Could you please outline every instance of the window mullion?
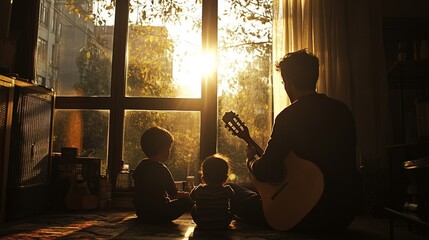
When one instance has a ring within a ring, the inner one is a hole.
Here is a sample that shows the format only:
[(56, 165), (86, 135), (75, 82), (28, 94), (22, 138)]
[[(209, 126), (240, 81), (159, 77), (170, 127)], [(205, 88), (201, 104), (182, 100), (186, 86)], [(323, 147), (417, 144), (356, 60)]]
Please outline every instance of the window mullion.
[(109, 132), (109, 146), (108, 164), (112, 179), (116, 179), (115, 175), (121, 170), (122, 151), (122, 147), (111, 147), (114, 146), (122, 146), (123, 139), (124, 109), (123, 100), (125, 97), (126, 71), (127, 49), (128, 25), (129, 4), (129, 0), (117, 0), (116, 5), (115, 22), (113, 46), (112, 65), (111, 96), (113, 104), (110, 113), (111, 114)]
[[(215, 67), (213, 71), (208, 76), (203, 76), (202, 87), (202, 92), (203, 106), (201, 114), (201, 136), (200, 140), (201, 146), (201, 159), (203, 159), (209, 155), (216, 153), (217, 137), (217, 107), (217, 67)], [(214, 57), (214, 59), (217, 59), (217, 43), (218, 39), (217, 30), (218, 0), (204, 0), (202, 6), (202, 48), (203, 55), (211, 53)]]

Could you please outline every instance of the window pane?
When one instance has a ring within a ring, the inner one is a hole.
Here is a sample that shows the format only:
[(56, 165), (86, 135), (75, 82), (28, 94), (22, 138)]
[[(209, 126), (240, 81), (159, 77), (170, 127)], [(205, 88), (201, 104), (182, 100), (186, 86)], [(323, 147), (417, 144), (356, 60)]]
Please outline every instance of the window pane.
[(37, 44), (37, 57), (39, 61), (44, 62), (46, 63), (47, 57), (47, 41), (43, 39), (39, 38), (38, 37)]
[(41, 0), (40, 3), (40, 15), (39, 20), (40, 26), (47, 27), (47, 26), (49, 22), (49, 18), (51, 5), (50, 2), (43, 0)]
[(201, 63), (201, 1), (143, 1), (131, 0), (129, 20), (128, 53), (128, 66), (126, 96), (155, 97), (176, 97), (197, 98), (201, 97), (201, 72), (203, 67)]
[(198, 176), (200, 161), (199, 162), (200, 144), (200, 112), (158, 111), (142, 111), (126, 110), (125, 115), (124, 139), (123, 146), (123, 160), (125, 164), (129, 164), (130, 169), (134, 169), (141, 159), (146, 157), (143, 153), (140, 146), (140, 139), (143, 132), (151, 126), (157, 126), (162, 127), (171, 132), (175, 139), (172, 148), (170, 159), (165, 162), (171, 171), (176, 180), (184, 180), (187, 174)]
[[(50, 4), (43, 4), (44, 8), (40, 11), (39, 22), (40, 26), (53, 26), (51, 27), (40, 27), (38, 32), (39, 38), (46, 41), (47, 56), (43, 59), (39, 53), (36, 63), (36, 74), (46, 79), (46, 86), (54, 89), (59, 96), (110, 96), (110, 89), (112, 49), (114, 5), (109, 1), (68, 1), (52, 0)], [(43, 21), (53, 21), (51, 24)]]
[[(272, 111), (271, 100), (272, 92), (271, 31), (271, 11), (272, 1), (266, 0), (242, 5), (241, 1), (233, 1), (219, 0), (219, 57), (218, 72), (219, 114), (221, 119), (225, 112), (235, 111), (248, 127), (252, 137), (261, 147), (265, 148), (270, 135), (272, 124)], [(245, 157), (246, 142), (232, 135), (220, 123), (218, 137), (218, 151), (231, 159), (231, 166), (237, 177), (236, 182), (248, 182), (248, 172), (245, 165)]]
[(82, 157), (97, 157), (101, 158), (101, 172), (104, 174), (107, 163), (109, 116), (109, 111), (105, 110), (56, 110), (55, 113), (54, 126), (53, 149), (54, 152), (61, 152), (61, 148), (66, 147), (73, 147), (78, 148), (79, 156)]

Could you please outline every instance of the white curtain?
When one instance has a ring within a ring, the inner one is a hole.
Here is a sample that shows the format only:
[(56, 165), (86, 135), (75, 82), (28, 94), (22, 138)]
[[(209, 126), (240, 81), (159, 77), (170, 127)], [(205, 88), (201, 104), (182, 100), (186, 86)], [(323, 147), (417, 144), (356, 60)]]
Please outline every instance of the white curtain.
[[(390, 124), (388, 120), (387, 85), (382, 37), (381, 0), (274, 0), (273, 43), (273, 60), (277, 61), (287, 53), (305, 48), (319, 57), (320, 65), (320, 75), (317, 87), (317, 91), (345, 102), (351, 109), (356, 120), (359, 158), (362, 164), (368, 164), (375, 167), (386, 168), (386, 147), (389, 136)], [(274, 72), (274, 91), (275, 115), (289, 104), (288, 99), (281, 84), (279, 72)]]

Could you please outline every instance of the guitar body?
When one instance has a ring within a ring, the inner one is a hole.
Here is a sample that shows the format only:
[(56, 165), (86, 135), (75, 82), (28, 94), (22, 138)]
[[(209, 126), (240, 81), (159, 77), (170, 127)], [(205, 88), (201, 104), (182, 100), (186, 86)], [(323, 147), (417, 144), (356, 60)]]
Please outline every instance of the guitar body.
[[(284, 231), (291, 229), (303, 219), (319, 201), (324, 191), (324, 177), (319, 167), (312, 162), (305, 159), (299, 158), (292, 150), (284, 161), (286, 171), (286, 177), (280, 184), (273, 184), (259, 181), (250, 173), (250, 178), (253, 184), (261, 196), (264, 214), (269, 225), (274, 229)], [(247, 143), (255, 148), (257, 156), (261, 157), (264, 151), (250, 136), (248, 128), (235, 112), (230, 111), (225, 113), (222, 119), (225, 123), (225, 127), (234, 135), (242, 139)]]
[(94, 209), (98, 207), (98, 197), (90, 193), (89, 189), (85, 181), (80, 180), (76, 180), (71, 182), (71, 186), (69, 190), (64, 199), (66, 207), (71, 210), (83, 210)]
[(300, 222), (311, 210), (318, 202), (323, 192), (324, 186), (324, 181), (323, 174), (317, 165), (307, 160), (300, 158), (292, 151), (284, 161), (287, 171), (287, 176), (281, 184), (272, 185), (272, 184), (258, 181), (254, 176), (250, 174), (251, 181), (261, 196), (264, 214), (269, 225), (276, 230), (285, 231), (290, 229)]

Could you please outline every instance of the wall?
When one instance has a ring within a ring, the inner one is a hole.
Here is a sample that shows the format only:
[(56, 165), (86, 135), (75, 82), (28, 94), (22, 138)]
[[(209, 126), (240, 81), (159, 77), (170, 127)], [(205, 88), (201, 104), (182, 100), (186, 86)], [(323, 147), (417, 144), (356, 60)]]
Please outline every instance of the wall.
[(416, 18), (422, 18), (429, 19), (429, 0), (382, 0), (383, 10), (383, 17), (389, 17), (387, 18), (393, 17)]
[(11, 7), (10, 0), (0, 0), (0, 40), (3, 39), (8, 39), (9, 35), (9, 25), (10, 19)]

